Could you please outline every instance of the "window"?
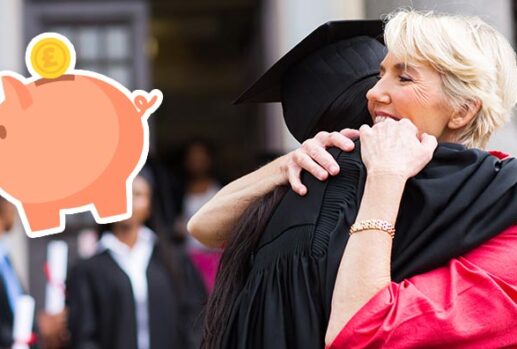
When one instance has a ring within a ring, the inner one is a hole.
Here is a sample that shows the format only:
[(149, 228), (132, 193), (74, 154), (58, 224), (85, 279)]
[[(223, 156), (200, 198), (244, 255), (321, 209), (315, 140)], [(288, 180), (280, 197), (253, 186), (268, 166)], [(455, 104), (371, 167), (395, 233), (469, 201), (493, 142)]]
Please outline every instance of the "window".
[(121, 2), (71, 1), (65, 3), (60, 1), (48, 1), (42, 2), (33, 0), (28, 2), (26, 6), (26, 42), (36, 35), (43, 32), (57, 32), (66, 36), (74, 45), (77, 55), (76, 69), (91, 70), (108, 76), (118, 81), (129, 89), (148, 89), (150, 85), (149, 80), (149, 65), (146, 47), (147, 42), (148, 10), (147, 2), (134, 0)]
[(114, 79), (130, 89), (135, 87), (134, 78), (134, 74), (132, 73), (133, 59), (130, 34), (131, 30), (130, 25), (124, 24), (81, 24), (77, 25), (49, 25), (46, 30), (64, 35), (73, 43), (76, 50), (77, 58), (76, 69), (90, 70), (105, 75)]

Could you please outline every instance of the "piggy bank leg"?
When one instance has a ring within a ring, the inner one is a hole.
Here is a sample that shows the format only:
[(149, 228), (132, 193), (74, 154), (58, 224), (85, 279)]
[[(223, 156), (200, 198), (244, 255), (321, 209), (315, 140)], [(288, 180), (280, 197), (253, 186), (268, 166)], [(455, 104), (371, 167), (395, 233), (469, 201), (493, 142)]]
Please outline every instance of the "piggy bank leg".
[(105, 187), (105, 190), (96, 194), (96, 199), (94, 205), (99, 217), (103, 219), (124, 214), (127, 213), (128, 208), (127, 205), (127, 198), (126, 187), (124, 186), (120, 189), (121, 185), (117, 184), (109, 187)]
[(38, 231), (50, 229), (59, 227), (60, 223), (60, 208), (50, 204), (23, 204), (23, 209), (27, 218), (30, 227), (33, 232)]

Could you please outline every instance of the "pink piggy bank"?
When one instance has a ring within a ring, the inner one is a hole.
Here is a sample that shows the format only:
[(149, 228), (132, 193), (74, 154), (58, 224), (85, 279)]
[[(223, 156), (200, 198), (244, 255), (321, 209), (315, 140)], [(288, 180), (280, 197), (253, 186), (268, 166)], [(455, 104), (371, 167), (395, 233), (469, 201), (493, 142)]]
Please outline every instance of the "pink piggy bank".
[(74, 213), (90, 209), (99, 224), (129, 218), (132, 212), (130, 202), (132, 180), (147, 159), (149, 134), (147, 119), (163, 100), (159, 90), (148, 93), (141, 91), (130, 93), (122, 86), (108, 80), (89, 75), (64, 75), (57, 79), (49, 80), (42, 79), (25, 83), (25, 79), (14, 74), (1, 76), (4, 98), (0, 105), (0, 158), (2, 162), (0, 173), (0, 194), (16, 204), (28, 236), (41, 236), (64, 230), (64, 210)]

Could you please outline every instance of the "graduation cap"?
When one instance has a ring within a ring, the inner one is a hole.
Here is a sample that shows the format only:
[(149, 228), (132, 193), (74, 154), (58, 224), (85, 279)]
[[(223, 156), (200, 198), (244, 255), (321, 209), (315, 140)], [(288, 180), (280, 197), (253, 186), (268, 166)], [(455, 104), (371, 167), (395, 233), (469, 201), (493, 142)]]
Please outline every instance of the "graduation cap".
[(386, 53), (386, 49), (382, 43), (383, 22), (379, 20), (348, 20), (327, 22), (319, 27), (305, 38), (278, 61), (233, 103), (237, 104), (251, 102), (281, 102), (287, 127), (296, 139), (301, 142), (323, 130), (332, 131), (347, 127), (356, 128), (365, 123), (371, 123), (371, 118), (367, 112), (365, 92), (375, 84), (379, 70), (379, 65)]

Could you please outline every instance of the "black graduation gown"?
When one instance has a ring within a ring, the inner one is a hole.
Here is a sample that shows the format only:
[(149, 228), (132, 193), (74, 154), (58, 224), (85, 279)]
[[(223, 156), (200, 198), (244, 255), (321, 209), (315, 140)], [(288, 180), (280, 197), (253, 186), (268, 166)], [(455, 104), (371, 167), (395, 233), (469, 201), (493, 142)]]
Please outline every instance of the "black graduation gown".
[[(137, 333), (134, 298), (129, 278), (106, 250), (86, 260), (82, 261), (71, 271), (67, 286), (67, 301), (70, 313), (69, 324), (71, 335), (71, 349), (137, 349)], [(206, 292), (202, 282), (186, 254), (178, 250), (181, 272), (183, 282), (184, 292), (179, 291), (180, 286), (172, 282), (170, 274), (161, 261), (155, 247), (147, 268), (150, 345), (151, 349), (194, 348), (199, 346), (201, 323), (199, 316), (206, 297)]]
[[(325, 333), (330, 313), (330, 306), (336, 275), (344, 249), (348, 240), (348, 229), (355, 220), (364, 188), (366, 171), (361, 161), (359, 143), (353, 153), (345, 153), (335, 149), (330, 150), (341, 167), (341, 173), (323, 183), (304, 173), (303, 180), (309, 190), (304, 198), (289, 190), (273, 213), (257, 246), (249, 261), (251, 268), (246, 283), (232, 306), (230, 318), (224, 334), (222, 348), (297, 348), (323, 348)], [(392, 279), (396, 281), (437, 267), (475, 247), (510, 226), (517, 223), (517, 160), (500, 161), (486, 152), (466, 149), (460, 145), (444, 144), (439, 146), (431, 163), (417, 176), (408, 181), (402, 201), (392, 253)]]
[(13, 315), (8, 299), (6, 287), (4, 283), (3, 278), (0, 277), (0, 349), (10, 348), (13, 342), (12, 334), (13, 324)]

